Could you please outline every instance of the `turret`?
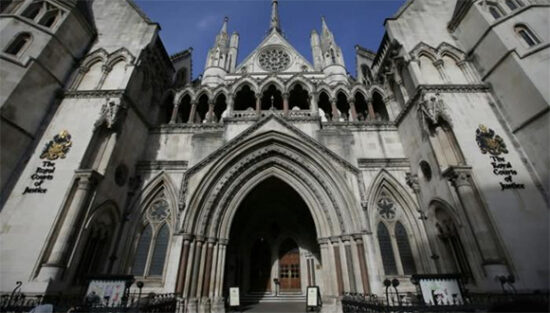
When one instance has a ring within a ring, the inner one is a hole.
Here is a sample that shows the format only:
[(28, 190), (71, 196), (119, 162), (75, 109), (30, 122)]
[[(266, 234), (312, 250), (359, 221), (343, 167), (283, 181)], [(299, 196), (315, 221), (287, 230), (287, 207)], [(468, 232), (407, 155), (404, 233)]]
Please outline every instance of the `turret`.
[(227, 64), (227, 68), (228, 72), (232, 73), (235, 72), (236, 64), (238, 53), (239, 38), (239, 34), (235, 32), (234, 32), (231, 37), (229, 47), (230, 45), (229, 51), (229, 55)]
[(320, 39), (318, 34), (316, 30), (312, 30), (310, 38), (312, 53), (314, 66), (316, 70), (320, 71), (322, 69), (323, 65), (322, 57), (322, 53), (320, 45)]
[(203, 75), (202, 84), (208, 85), (214, 87), (222, 83), (224, 78), (228, 71), (230, 71), (236, 58), (236, 52), (238, 44), (238, 34), (235, 39), (235, 34), (231, 37), (231, 46), (227, 32), (228, 17), (225, 17), (220, 31), (216, 37), (213, 47), (209, 50), (205, 64), (205, 70)]
[[(347, 72), (346, 70), (342, 52), (340, 48), (336, 43), (333, 35), (328, 26), (324, 17), (322, 17), (322, 29), (320, 39), (320, 49), (321, 59), (319, 65), (315, 64), (316, 68), (318, 65), (322, 71), (327, 75), (327, 83), (331, 84), (343, 81), (347, 81)], [(314, 40), (312, 35), (312, 45)], [(314, 58), (315, 60), (315, 53)]]

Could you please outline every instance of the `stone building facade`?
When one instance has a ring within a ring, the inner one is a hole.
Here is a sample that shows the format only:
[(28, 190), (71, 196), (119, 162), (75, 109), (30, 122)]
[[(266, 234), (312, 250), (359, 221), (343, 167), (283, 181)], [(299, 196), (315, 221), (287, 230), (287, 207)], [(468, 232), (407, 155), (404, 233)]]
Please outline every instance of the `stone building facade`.
[(409, 278), (414, 273), (461, 273), (470, 292), (500, 291), (499, 277), (514, 275), (516, 289), (524, 291), (548, 289), (549, 125), (549, 4), (543, 0), (456, 0), (409, 0), (385, 24), (386, 31), (377, 52), (356, 46), (357, 78), (348, 74), (341, 49), (324, 18), (319, 31), (311, 31), (312, 63), (301, 55), (283, 36), (277, 0), (272, 1), (268, 35), (239, 63), (239, 34), (229, 34), (227, 17), (209, 50), (202, 78), (191, 81), (191, 48), (169, 57), (158, 34), (159, 28), (131, 0), (15, 0), (2, 2), (0, 62), (3, 83), (0, 99), (2, 136), (0, 238), (0, 291), (9, 292), (21, 280), (24, 293), (82, 293), (87, 274), (131, 274), (144, 283), (144, 292), (177, 293), (191, 312), (223, 312), (229, 286), (239, 286), (245, 300), (292, 301), (303, 299), (306, 285), (319, 285), (325, 312), (341, 312), (340, 298), (346, 291), (383, 295), (383, 279), (400, 279), (402, 291), (416, 291)]

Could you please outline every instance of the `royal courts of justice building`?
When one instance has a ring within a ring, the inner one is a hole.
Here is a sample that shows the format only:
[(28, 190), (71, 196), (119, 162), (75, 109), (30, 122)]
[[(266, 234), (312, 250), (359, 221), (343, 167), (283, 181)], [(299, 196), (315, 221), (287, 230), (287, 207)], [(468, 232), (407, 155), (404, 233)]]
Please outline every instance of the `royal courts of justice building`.
[(186, 300), (190, 312), (223, 312), (229, 286), (240, 286), (241, 296), (272, 300), (304, 296), (307, 285), (319, 286), (326, 312), (339, 312), (341, 297), (345, 292), (384, 295), (384, 279), (399, 279), (401, 292), (414, 291), (411, 274), (461, 274), (469, 291), (500, 291), (499, 277), (514, 277), (517, 291), (548, 290), (550, 175), (549, 3), (544, 0), (409, 0), (384, 22), (385, 32), (376, 52), (356, 45), (356, 69), (348, 69), (337, 38), (347, 35), (330, 32), (331, 20), (320, 19), (319, 25), (309, 25), (312, 60), (304, 58), (283, 35), (284, 19), (298, 16), (278, 16), (279, 1), (264, 2), (272, 17), (265, 22), (266, 34), (253, 51), (239, 51), (239, 33), (228, 31), (231, 19), (219, 20), (220, 29), (206, 57), (204, 73), (191, 80), (191, 48), (169, 56), (159, 36), (160, 25), (149, 19), (132, 0), (2, 0), (0, 20), (1, 199), (0, 226), (0, 292), (10, 292), (19, 280), (26, 294), (80, 293), (87, 274), (130, 274), (144, 283), (143, 292), (174, 293)]

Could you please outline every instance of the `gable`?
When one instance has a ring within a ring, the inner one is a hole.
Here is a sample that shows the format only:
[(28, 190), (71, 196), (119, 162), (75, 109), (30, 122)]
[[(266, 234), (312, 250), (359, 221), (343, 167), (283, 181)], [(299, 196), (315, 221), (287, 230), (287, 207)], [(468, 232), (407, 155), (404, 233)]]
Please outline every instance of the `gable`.
[(288, 66), (285, 66), (282, 70), (278, 71), (279, 73), (292, 72), (314, 71), (313, 67), (307, 59), (305, 58), (278, 32), (271, 32), (236, 68), (236, 73), (241, 73), (245, 72), (250, 73), (273, 73), (260, 65), (260, 55), (264, 55), (264, 60), (268, 55), (263, 52), (269, 53), (270, 50), (284, 51), (288, 57)]

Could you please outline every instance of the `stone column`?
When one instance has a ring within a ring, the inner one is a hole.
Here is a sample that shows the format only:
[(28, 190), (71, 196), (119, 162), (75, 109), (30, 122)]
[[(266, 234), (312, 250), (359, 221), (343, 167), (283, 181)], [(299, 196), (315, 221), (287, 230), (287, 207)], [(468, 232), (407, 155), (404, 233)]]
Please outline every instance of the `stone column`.
[(218, 248), (219, 246), (217, 242), (215, 242), (212, 249), (212, 258), (210, 272), (210, 279), (208, 291), (208, 297), (213, 298), (214, 296), (216, 285), (216, 281), (217, 277), (216, 273), (218, 265)]
[(223, 285), (224, 279), (226, 251), (228, 240), (226, 239), (220, 239), (218, 247), (219, 251), (218, 252), (218, 267), (216, 273), (217, 278), (216, 279), (216, 287), (215, 296), (220, 298), (223, 294)]
[(419, 64), (420, 61), (417, 59), (412, 59), (408, 64), (408, 66), (409, 72), (415, 88), (419, 85), (423, 83), (422, 78), (423, 77)]
[(342, 237), (342, 241), (344, 246), (345, 256), (347, 268), (349, 283), (349, 291), (353, 293), (357, 292), (356, 281), (356, 277), (354, 267), (354, 259), (352, 256), (351, 245), (350, 241), (352, 236), (346, 235)]
[(285, 92), (285, 93), (282, 94), (283, 100), (283, 112), (284, 116), (288, 116), (289, 106), (289, 101), (288, 103), (289, 98), (289, 94)]
[(478, 81), (476, 77), (471, 70), (467, 61), (466, 60), (462, 60), (458, 62), (457, 63), (458, 68), (459, 67), (466, 79), (468, 83), (477, 83)]
[(331, 99), (330, 99), (332, 114), (332, 121), (338, 121), (339, 119), (339, 112), (337, 108), (337, 99), (333, 98)]
[(102, 176), (94, 170), (76, 170), (75, 175), (77, 187), (68, 198), (69, 202), (64, 209), (64, 217), (57, 222), (59, 229), (57, 237), (54, 239), (54, 243), (46, 263), (42, 265), (41, 271), (39, 277), (43, 280), (56, 280), (60, 279), (67, 264), (66, 263), (71, 251), (81, 223), (86, 210), (89, 199)]
[(197, 286), (196, 295), (197, 298), (201, 298), (202, 294), (202, 290), (203, 284), (205, 277), (205, 270), (207, 253), (207, 249), (208, 245), (204, 241), (203, 243), (199, 261), (198, 273), (196, 283)]
[(169, 124), (173, 124), (176, 122), (179, 109), (179, 103), (177, 97), (174, 97), (173, 109), (172, 112), (171, 117), (169, 123)]
[(479, 194), (471, 178), (471, 167), (467, 166), (451, 166), (442, 174), (449, 179), (455, 189), (460, 202), (473, 232), (483, 260), (483, 266), (490, 279), (494, 278), (494, 275), (508, 274), (502, 252), (502, 248), (497, 238), (489, 218), (488, 213), (482, 202)]
[(195, 123), (195, 117), (197, 106), (197, 102), (196, 100), (192, 100), (191, 103), (191, 107), (190, 114), (189, 118), (187, 122), (188, 124), (192, 124)]
[(353, 238), (355, 242), (357, 251), (360, 270), (362, 286), (363, 286), (363, 290), (364, 294), (369, 294), (370, 292), (370, 288), (368, 278), (368, 273), (367, 266), (365, 258), (365, 251), (361, 234), (357, 234), (353, 236)]
[(215, 239), (209, 237), (208, 241), (208, 245), (206, 251), (206, 261), (204, 269), (204, 279), (202, 289), (202, 297), (209, 297), (209, 295), (211, 280), (213, 277), (211, 274), (213, 262), (213, 252), (215, 241)]
[(339, 241), (337, 237), (331, 237), (330, 240), (333, 248), (334, 258), (335, 269), (337, 288), (337, 295), (339, 296), (343, 295), (344, 290), (343, 279), (342, 269), (342, 265), (339, 246)]
[(444, 82), (449, 82), (448, 76), (446, 75), (444, 67), (444, 61), (441, 59), (439, 59), (433, 62), (434, 67), (435, 66), (439, 73), (441, 77)]
[(214, 105), (215, 103), (213, 99), (209, 99), (208, 104), (207, 122), (212, 123), (214, 120)]
[(404, 85), (402, 80), (400, 77), (396, 77), (395, 81), (403, 97), (403, 105), (404, 105), (408, 102), (409, 98), (410, 98), (407, 90)]
[(192, 240), (192, 236), (189, 234), (184, 234), (183, 236), (182, 251), (180, 257), (178, 272), (178, 277), (176, 287), (176, 295), (182, 295), (184, 287), (185, 279), (187, 268), (187, 263), (189, 254), (190, 242)]
[(372, 102), (372, 98), (369, 98), (367, 101), (368, 119), (366, 120), (375, 120), (375, 113)]
[(351, 116), (349, 117), (349, 121), (357, 121), (357, 113), (355, 104), (355, 100), (352, 96), (352, 98), (348, 99), (348, 104), (349, 102), (351, 112)]
[(310, 108), (312, 115), (313, 116), (317, 116), (319, 115), (318, 106), (318, 93), (313, 91), (310, 97)]
[(187, 259), (187, 262), (185, 272), (186, 273), (184, 283), (183, 297), (187, 298), (191, 297), (190, 294), (192, 281), (191, 280), (193, 273), (194, 261), (193, 263), (196, 247), (196, 240), (195, 242), (194, 240), (190, 242), (189, 249), (189, 255)]
[(331, 265), (331, 259), (329, 245), (329, 240), (326, 238), (322, 238), (318, 240), (320, 248), (322, 268), (322, 278), (324, 289), (320, 291), (324, 295), (336, 295), (336, 288), (333, 287), (335, 282), (333, 274), (335, 273)]
[(234, 110), (234, 95), (232, 94), (228, 94), (226, 101), (227, 102), (228, 116), (231, 118)]
[(260, 117), (261, 107), (261, 94), (257, 93), (259, 94), (255, 94), (256, 100), (256, 113), (257, 117)]
[(201, 237), (197, 236), (195, 243), (195, 250), (192, 268), (189, 293), (189, 298), (197, 298), (197, 288), (199, 281), (199, 274), (200, 266), (202, 251), (202, 247), (204, 239)]

